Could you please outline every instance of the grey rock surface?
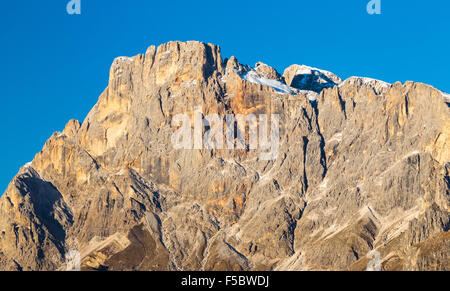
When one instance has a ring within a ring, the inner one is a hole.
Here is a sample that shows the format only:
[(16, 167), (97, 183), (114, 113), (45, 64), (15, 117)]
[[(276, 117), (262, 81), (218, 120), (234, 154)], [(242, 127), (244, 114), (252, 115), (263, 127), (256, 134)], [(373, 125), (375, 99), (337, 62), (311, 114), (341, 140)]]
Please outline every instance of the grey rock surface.
[[(449, 225), (450, 189), (450, 112), (444, 93), (428, 85), (411, 82), (390, 84), (372, 79), (353, 77), (344, 81), (330, 72), (294, 64), (281, 75), (268, 65), (258, 63), (254, 70), (270, 82), (255, 83), (242, 78), (249, 69), (234, 57), (223, 61), (219, 46), (193, 42), (170, 42), (157, 47), (151, 46), (144, 55), (117, 58), (111, 66), (109, 84), (84, 122), (70, 121), (63, 132), (53, 134), (30, 164), (21, 169), (0, 200), (0, 270), (59, 270), (65, 268), (65, 256), (71, 249), (81, 253), (83, 270), (365, 270), (370, 260), (368, 254), (372, 251), (380, 252), (382, 270), (448, 270), (450, 249)], [(260, 159), (260, 150), (175, 150), (171, 143), (173, 117), (178, 113), (193, 116), (196, 106), (201, 106), (204, 114), (280, 114), (280, 150), (277, 160), (267, 161)], [(278, 89), (290, 88), (286, 95)]]

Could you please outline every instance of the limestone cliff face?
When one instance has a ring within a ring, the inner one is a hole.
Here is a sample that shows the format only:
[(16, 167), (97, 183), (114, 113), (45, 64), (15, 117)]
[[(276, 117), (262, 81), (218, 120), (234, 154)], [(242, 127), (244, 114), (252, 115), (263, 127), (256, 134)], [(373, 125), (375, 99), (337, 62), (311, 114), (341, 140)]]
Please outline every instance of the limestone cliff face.
[[(390, 84), (370, 79), (354, 77), (344, 81), (332, 73), (304, 66), (293, 65), (282, 74), (260, 62), (253, 68), (240, 64), (235, 57), (223, 61), (219, 47), (198, 42), (171, 42), (157, 47), (150, 47), (144, 55), (117, 58), (111, 68), (109, 84), (84, 122), (70, 121), (62, 133), (55, 133), (30, 164), (21, 169), (0, 200), (0, 270), (64, 270), (65, 255), (72, 250), (80, 251), (83, 269), (96, 270), (363, 270), (371, 260), (370, 251), (380, 253), (382, 270), (448, 270), (450, 266), (449, 210), (450, 204), (450, 115), (447, 95), (427, 85), (412, 82)], [(278, 158), (270, 161), (261, 159), (259, 150), (175, 150), (171, 142), (173, 116), (182, 113), (193, 116), (197, 106), (201, 106), (203, 114), (278, 114), (280, 118), (280, 148)]]

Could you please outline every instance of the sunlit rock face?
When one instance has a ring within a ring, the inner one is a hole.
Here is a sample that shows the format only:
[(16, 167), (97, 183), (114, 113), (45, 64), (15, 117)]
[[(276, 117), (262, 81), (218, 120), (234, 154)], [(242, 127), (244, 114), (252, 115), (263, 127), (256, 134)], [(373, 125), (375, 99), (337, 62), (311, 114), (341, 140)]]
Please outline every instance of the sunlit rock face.
[[(223, 60), (219, 46), (194, 42), (172, 42), (148, 49), (144, 55), (117, 58), (111, 67), (109, 84), (83, 123), (71, 120), (63, 132), (53, 134), (31, 163), (23, 167), (0, 199), (0, 270), (65, 270), (69, 251), (79, 252), (83, 270), (365, 270), (374, 257), (374, 251), (379, 254), (378, 266), (383, 270), (450, 270), (449, 208), (450, 204), (450, 115), (447, 95), (427, 85), (412, 82), (390, 84), (372, 79), (353, 77), (343, 81), (333, 73), (305, 66), (293, 65), (281, 75), (272, 67), (259, 62), (254, 68), (242, 64), (234, 57)], [(279, 115), (279, 152), (275, 160), (261, 160), (261, 150), (193, 149), (174, 149), (171, 138), (176, 129), (172, 125), (173, 117), (181, 113), (193, 118), (198, 106), (204, 114)]]

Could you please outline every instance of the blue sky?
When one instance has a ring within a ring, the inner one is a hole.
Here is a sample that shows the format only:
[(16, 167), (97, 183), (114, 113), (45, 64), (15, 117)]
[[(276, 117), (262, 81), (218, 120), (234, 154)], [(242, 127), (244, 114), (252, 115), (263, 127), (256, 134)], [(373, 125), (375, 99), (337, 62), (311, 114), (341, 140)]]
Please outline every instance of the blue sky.
[(371, 77), (390, 82), (411, 80), (430, 84), (450, 93), (450, 83), (447, 78), (450, 65), (450, 17), (450, 1), (432, 0), (382, 0), (382, 15), (370, 15), (365, 11), (369, 0), (273, 1), (223, 1), (82, 0), (82, 15), (67, 15), (66, 8), (67, 0), (7, 0), (0, 7), (0, 26), (2, 67), (0, 74), (2, 105), (0, 124), (2, 139), (0, 146), (0, 195), (21, 166), (33, 158), (53, 132), (62, 130), (69, 119), (74, 118), (82, 121), (107, 85), (109, 67), (116, 56), (131, 56), (144, 52), (148, 46), (174, 40), (197, 40), (219, 44), (225, 57), (236, 55), (240, 62), (252, 65), (258, 61), (262, 61), (282, 71), (292, 63), (304, 64), (332, 71), (344, 79), (353, 75)]

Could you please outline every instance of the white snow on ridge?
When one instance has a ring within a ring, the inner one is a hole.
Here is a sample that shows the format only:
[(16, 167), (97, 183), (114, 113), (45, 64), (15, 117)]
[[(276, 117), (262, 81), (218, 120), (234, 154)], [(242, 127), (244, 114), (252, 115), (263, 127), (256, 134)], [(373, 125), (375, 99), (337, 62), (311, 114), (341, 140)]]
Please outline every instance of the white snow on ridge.
[(312, 73), (314, 70), (321, 71), (318, 69), (306, 66), (301, 66), (301, 68), (296, 71), (296, 75), (312, 74)]
[(447, 102), (450, 102), (450, 94), (445, 93), (441, 91), (442, 93), (442, 95)]
[[(308, 90), (298, 90), (290, 87), (280, 81), (266, 78), (251, 68), (247, 73), (240, 75), (241, 78), (251, 83), (259, 84), (265, 86), (271, 87), (281, 94), (291, 94), (289, 95), (304, 94), (311, 101), (317, 101), (318, 94), (316, 92)], [(226, 82), (226, 79), (221, 81)]]
[(305, 65), (299, 65), (299, 69), (296, 71), (296, 75), (306, 75), (313, 74), (314, 71), (318, 72), (324, 75), (332, 80), (333, 82), (340, 83), (341, 81), (339, 77), (333, 73), (329, 71), (323, 70), (318, 68), (312, 67)]
[(358, 80), (361, 80), (364, 84), (368, 85), (372, 85), (372, 86), (378, 83), (379, 84), (384, 88), (391, 87), (392, 85), (392, 84), (379, 80), (371, 78), (363, 77), (352, 76), (344, 81), (343, 83), (339, 85), (340, 87), (348, 82), (354, 82)]
[(255, 71), (254, 70), (250, 70), (249, 72), (242, 76), (241, 77), (245, 80), (249, 82), (266, 86), (268, 86), (276, 90), (277, 92), (285, 94), (294, 94), (294, 92), (291, 88), (279, 81), (275, 80), (268, 79), (264, 77)]

